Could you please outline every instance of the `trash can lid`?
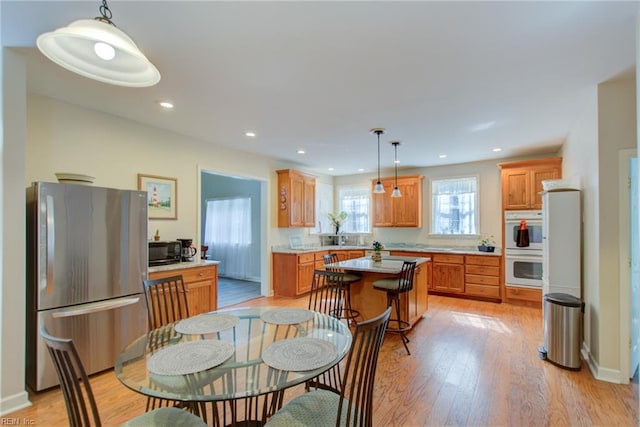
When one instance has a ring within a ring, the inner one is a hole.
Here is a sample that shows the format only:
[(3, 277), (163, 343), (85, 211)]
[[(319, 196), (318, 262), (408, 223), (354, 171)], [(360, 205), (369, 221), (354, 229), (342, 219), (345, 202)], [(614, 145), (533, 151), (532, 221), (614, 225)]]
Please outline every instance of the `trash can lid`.
[(581, 307), (583, 303), (580, 299), (572, 295), (564, 293), (549, 293), (544, 295), (544, 300), (553, 303), (564, 306), (571, 307)]

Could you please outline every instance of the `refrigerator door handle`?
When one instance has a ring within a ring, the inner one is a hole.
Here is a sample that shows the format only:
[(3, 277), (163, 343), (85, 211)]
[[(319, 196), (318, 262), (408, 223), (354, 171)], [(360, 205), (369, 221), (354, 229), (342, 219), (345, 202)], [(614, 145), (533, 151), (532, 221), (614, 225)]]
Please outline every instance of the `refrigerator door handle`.
[(140, 299), (139, 295), (134, 297), (125, 297), (79, 305), (58, 310), (52, 314), (52, 317), (57, 318), (71, 317), (105, 311), (123, 307), (134, 304), (136, 304)]
[(46, 220), (46, 286), (47, 294), (53, 293), (54, 265), (55, 235), (54, 210), (54, 199), (52, 195), (47, 195), (46, 198), (45, 210)]

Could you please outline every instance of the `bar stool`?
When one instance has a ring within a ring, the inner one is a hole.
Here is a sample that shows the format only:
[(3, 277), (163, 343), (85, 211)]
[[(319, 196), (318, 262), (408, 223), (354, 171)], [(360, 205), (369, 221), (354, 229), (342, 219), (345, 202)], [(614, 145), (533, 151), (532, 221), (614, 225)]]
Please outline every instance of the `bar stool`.
[[(405, 293), (413, 289), (413, 281), (416, 265), (416, 261), (404, 261), (402, 268), (399, 276), (380, 279), (373, 282), (374, 289), (386, 292), (388, 306), (391, 307), (395, 304), (395, 318), (390, 318), (387, 328), (387, 332), (399, 333), (401, 337), (404, 346), (409, 356), (411, 354), (407, 345), (410, 340), (406, 335), (405, 332), (411, 329), (411, 324), (406, 320), (401, 318), (400, 305), (400, 294)], [(397, 325), (397, 327), (392, 326)]]
[(342, 319), (346, 319), (349, 324), (354, 323), (356, 318), (360, 316), (360, 312), (352, 308), (350, 296), (350, 285), (362, 279), (362, 275), (351, 273), (345, 273), (343, 269), (334, 267), (327, 267), (327, 265), (340, 262), (336, 253), (331, 254), (327, 254), (323, 256), (323, 262), (327, 271), (342, 273), (342, 293), (344, 301), (335, 317)]

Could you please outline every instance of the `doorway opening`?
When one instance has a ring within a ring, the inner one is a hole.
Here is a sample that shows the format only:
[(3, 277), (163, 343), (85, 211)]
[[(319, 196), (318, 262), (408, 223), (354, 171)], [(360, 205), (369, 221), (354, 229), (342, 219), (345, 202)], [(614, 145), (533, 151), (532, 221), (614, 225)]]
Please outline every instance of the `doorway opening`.
[(202, 245), (207, 246), (207, 259), (219, 261), (218, 268), (218, 296), (217, 307), (221, 308), (246, 301), (263, 295), (262, 266), (262, 251), (264, 236), (264, 225), (261, 213), (263, 199), (264, 183), (258, 180), (219, 174), (202, 170), (201, 175), (200, 202), (201, 204), (200, 229)]

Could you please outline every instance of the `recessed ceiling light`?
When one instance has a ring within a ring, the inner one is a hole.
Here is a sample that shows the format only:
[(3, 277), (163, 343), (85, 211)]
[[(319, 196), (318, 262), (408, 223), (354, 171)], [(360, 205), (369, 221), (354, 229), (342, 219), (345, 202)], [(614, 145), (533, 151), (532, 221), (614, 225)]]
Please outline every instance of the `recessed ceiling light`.
[(256, 133), (248, 131), (249, 132), (245, 132), (245, 136), (250, 137), (255, 137), (256, 135)]
[(445, 154), (440, 154), (439, 157), (440, 158), (444, 159), (445, 158), (448, 156)]
[(297, 152), (297, 154), (305, 154), (305, 150), (301, 149), (298, 149)]
[(174, 104), (172, 102), (168, 101), (159, 101), (158, 104), (163, 108), (169, 110), (174, 108)]
[(334, 171), (334, 168), (333, 167), (329, 167), (328, 170), (330, 171)]
[(365, 169), (364, 168), (360, 168), (359, 167), (358, 172), (364, 172)]
[(502, 148), (496, 147), (495, 149), (494, 147), (492, 151), (495, 152), (501, 152), (502, 150)]

